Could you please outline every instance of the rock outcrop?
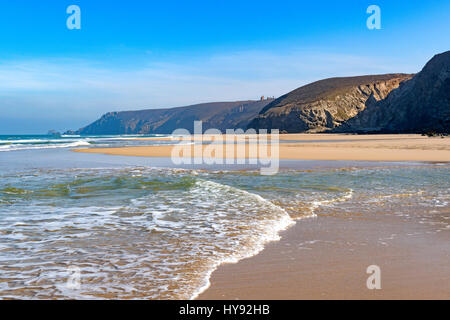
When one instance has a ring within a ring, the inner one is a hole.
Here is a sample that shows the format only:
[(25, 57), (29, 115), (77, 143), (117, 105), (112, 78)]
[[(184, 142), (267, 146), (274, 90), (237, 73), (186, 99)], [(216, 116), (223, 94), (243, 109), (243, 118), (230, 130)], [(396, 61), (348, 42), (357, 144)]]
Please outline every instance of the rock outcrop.
[(262, 129), (278, 129), (282, 132), (296, 133), (301, 132), (322, 132), (334, 129), (355, 116), (365, 109), (386, 98), (391, 91), (397, 88), (405, 81), (411, 79), (413, 75), (405, 74), (385, 74), (353, 77), (333, 78), (318, 81), (301, 87), (282, 96), (266, 106), (254, 120), (249, 124), (249, 128)]
[(335, 132), (384, 133), (425, 133), (429, 132), (438, 133), (450, 133), (450, 50), (434, 56), (417, 75), (410, 80), (404, 83), (398, 88), (390, 93), (387, 98), (375, 104), (369, 106), (363, 111), (343, 125), (335, 130)]

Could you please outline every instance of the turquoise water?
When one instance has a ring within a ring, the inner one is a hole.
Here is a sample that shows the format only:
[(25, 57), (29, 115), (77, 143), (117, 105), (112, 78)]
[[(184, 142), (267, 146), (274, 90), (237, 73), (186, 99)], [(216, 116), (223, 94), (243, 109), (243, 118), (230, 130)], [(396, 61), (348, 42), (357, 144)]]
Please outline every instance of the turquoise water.
[[(62, 148), (13, 151), (0, 153), (0, 298), (132, 298), (169, 299), (192, 298), (208, 286), (209, 276), (221, 263), (238, 261), (261, 251), (267, 242), (279, 240), (279, 232), (304, 219), (314, 219), (318, 212), (334, 215), (344, 215), (348, 213), (389, 212), (427, 225), (430, 232), (448, 232), (450, 215), (450, 167), (445, 164), (382, 164), (308, 161), (282, 162), (282, 171), (274, 176), (261, 176), (256, 168), (245, 170), (213, 170), (173, 168), (167, 160), (82, 154), (74, 153)], [(70, 288), (66, 285), (70, 267), (78, 267), (82, 276), (80, 288)]]

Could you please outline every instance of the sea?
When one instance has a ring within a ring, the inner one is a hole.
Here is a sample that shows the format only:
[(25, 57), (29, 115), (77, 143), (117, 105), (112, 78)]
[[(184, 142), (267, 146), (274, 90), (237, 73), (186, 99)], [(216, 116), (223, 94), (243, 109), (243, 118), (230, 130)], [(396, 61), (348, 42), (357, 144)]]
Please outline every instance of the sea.
[(430, 232), (448, 232), (450, 228), (450, 167), (448, 163), (319, 161), (281, 161), (279, 174), (271, 176), (260, 175), (258, 166), (248, 165), (220, 167), (202, 166), (176, 166), (167, 158), (126, 157), (72, 152), (71, 148), (129, 146), (172, 143), (170, 141), (140, 140), (135, 138), (156, 137), (135, 135), (76, 136), (10, 135), (0, 137), (0, 299), (193, 299), (208, 287), (211, 274), (220, 264), (236, 262), (259, 253), (267, 243), (279, 240), (282, 231), (306, 219), (316, 219), (317, 210), (343, 216), (350, 213), (389, 212), (428, 226)]

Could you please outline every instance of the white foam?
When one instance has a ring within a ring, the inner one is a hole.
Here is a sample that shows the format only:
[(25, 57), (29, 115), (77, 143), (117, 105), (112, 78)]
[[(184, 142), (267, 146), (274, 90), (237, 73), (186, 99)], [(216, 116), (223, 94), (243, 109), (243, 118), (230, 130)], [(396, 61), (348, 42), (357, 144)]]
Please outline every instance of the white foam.
[[(13, 144), (0, 146), (0, 152), (27, 150), (47, 149), (64, 148), (76, 147), (83, 146), (87, 146), (92, 145), (88, 142), (83, 140), (80, 140), (69, 143), (49, 144)], [(61, 141), (63, 140), (58, 140)]]
[(210, 278), (213, 272), (221, 265), (227, 263), (236, 263), (243, 259), (251, 257), (256, 255), (262, 251), (267, 243), (280, 240), (279, 232), (281, 232), (296, 223), (294, 221), (285, 210), (260, 196), (240, 189), (210, 181), (203, 180), (199, 180), (198, 184), (205, 187), (211, 191), (223, 194), (223, 189), (227, 189), (236, 192), (254, 199), (256, 201), (265, 204), (278, 213), (278, 217), (274, 217), (275, 221), (266, 221), (264, 226), (265, 232), (261, 233), (256, 232), (252, 235), (257, 238), (254, 245), (242, 251), (234, 253), (215, 262), (208, 271), (205, 277), (203, 285), (196, 290), (190, 297), (191, 301), (195, 299), (210, 286)]
[(314, 201), (312, 202), (310, 207), (311, 213), (315, 218), (315, 215), (316, 217), (315, 210), (321, 206), (328, 205), (329, 205), (336, 202), (341, 202), (346, 201), (352, 198), (354, 193), (353, 189), (349, 189), (344, 195), (339, 197), (327, 200), (320, 200)]

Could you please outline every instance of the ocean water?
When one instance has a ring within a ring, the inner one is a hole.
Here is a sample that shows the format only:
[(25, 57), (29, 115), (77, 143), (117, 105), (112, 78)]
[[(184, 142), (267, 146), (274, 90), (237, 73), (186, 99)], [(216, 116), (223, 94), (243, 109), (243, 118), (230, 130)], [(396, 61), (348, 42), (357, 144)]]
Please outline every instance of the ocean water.
[(109, 147), (132, 146), (156, 144), (170, 144), (172, 141), (145, 141), (133, 139), (134, 138), (159, 137), (166, 135), (160, 135), (154, 134), (152, 135), (82, 135), (63, 135), (59, 136), (51, 135), (0, 135), (0, 152), (16, 151), (23, 150), (36, 150), (62, 148), (87, 147)]
[[(86, 299), (112, 298), (125, 299), (191, 299), (208, 287), (210, 274), (222, 263), (231, 263), (256, 254), (269, 242), (278, 240), (281, 231), (305, 219), (314, 219), (318, 211), (332, 215), (345, 215), (350, 212), (389, 212), (429, 226), (430, 232), (448, 232), (450, 219), (450, 168), (447, 164), (326, 162), (322, 161), (287, 161), (281, 163), (282, 169), (276, 176), (261, 176), (256, 168), (183, 168), (175, 168), (168, 159), (158, 159), (82, 154), (69, 151), (67, 145), (80, 142), (112, 144), (119, 140), (122, 146), (137, 143), (126, 137), (82, 137), (69, 137), (70, 141), (59, 142), (48, 141), (39, 146), (39, 142), (24, 143), (16, 141), (10, 144), (9, 152), (0, 153), (0, 298), (43, 299), (81, 298)], [(73, 267), (80, 271), (80, 288), (74, 288), (67, 285)], [(54, 149), (55, 144), (66, 145)]]

